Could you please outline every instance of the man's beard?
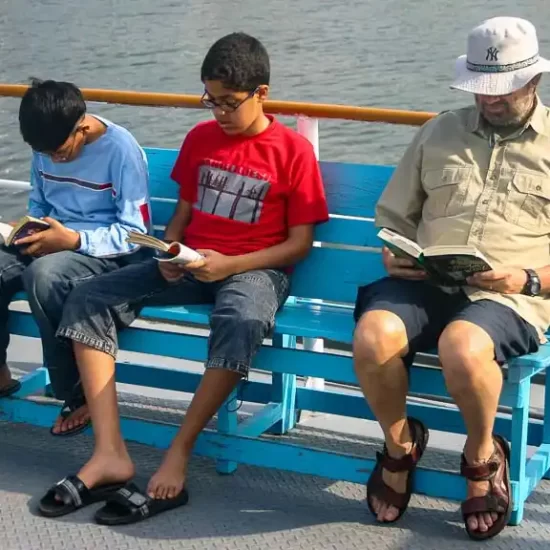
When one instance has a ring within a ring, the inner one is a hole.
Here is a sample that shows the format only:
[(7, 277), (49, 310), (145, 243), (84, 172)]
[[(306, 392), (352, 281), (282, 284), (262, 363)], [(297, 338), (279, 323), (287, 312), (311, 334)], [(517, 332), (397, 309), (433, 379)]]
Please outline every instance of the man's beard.
[(524, 126), (527, 121), (530, 117), (536, 105), (535, 94), (526, 97), (519, 102), (516, 102), (512, 109), (508, 103), (504, 104), (504, 110), (500, 114), (485, 113), (482, 109), (478, 107), (483, 118), (493, 127), (507, 129), (507, 130), (514, 129)]

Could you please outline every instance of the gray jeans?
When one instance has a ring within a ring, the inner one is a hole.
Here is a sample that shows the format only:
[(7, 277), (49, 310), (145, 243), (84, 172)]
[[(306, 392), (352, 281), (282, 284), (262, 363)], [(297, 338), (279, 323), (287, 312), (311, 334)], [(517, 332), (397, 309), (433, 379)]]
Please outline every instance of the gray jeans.
[(58, 399), (64, 400), (70, 397), (79, 380), (78, 372), (70, 345), (56, 338), (55, 334), (62, 315), (63, 306), (70, 292), (80, 284), (104, 273), (109, 272), (129, 263), (134, 256), (136, 260), (144, 256), (130, 255), (115, 259), (104, 259), (91, 257), (72, 251), (63, 251), (34, 259), (20, 254), (14, 249), (0, 246), (0, 365), (5, 364), (10, 337), (8, 327), (9, 305), (15, 293), (26, 290), (30, 307), (39, 329), (42, 341), (44, 361), (49, 371), (53, 392)]
[(211, 303), (213, 308), (210, 320), (211, 333), (209, 339), (207, 368), (224, 368), (247, 376), (253, 356), (273, 326), (275, 313), (287, 298), (289, 290), (289, 278), (283, 271), (271, 269), (252, 271), (232, 276), (224, 280), (211, 283), (200, 282), (188, 274), (175, 283), (169, 283), (161, 276), (156, 259), (133, 265), (88, 281), (74, 290), (65, 304), (57, 335), (92, 347), (115, 357), (117, 352), (117, 330), (129, 326), (137, 317), (144, 306), (172, 306)]

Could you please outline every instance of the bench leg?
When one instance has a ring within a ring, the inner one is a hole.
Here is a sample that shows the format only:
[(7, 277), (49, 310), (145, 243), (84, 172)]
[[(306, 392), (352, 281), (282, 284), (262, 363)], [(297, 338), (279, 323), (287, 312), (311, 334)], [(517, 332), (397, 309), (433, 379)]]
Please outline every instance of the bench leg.
[[(237, 388), (235, 388), (218, 411), (217, 422), (217, 429), (219, 433), (226, 434), (236, 434), (237, 430), (238, 421), (236, 409), (237, 407)], [(224, 474), (225, 475), (234, 473), (237, 468), (237, 463), (228, 460), (218, 459), (216, 462), (216, 471), (220, 474)]]
[[(550, 372), (549, 368), (545, 373), (545, 385), (544, 418), (543, 431), (542, 444), (550, 444)], [(544, 479), (550, 479), (550, 469), (545, 473)]]
[[(272, 390), (271, 403), (283, 403), (281, 420), (272, 426), (267, 432), (274, 435), (283, 435), (287, 433), (295, 426), (297, 419), (297, 412), (295, 407), (296, 401), (296, 375), (284, 373), (272, 373)], [(296, 349), (296, 337), (289, 335), (282, 335), (278, 334), (273, 336), (273, 347)]]
[(512, 487), (513, 510), (509, 525), (517, 525), (523, 520), (524, 507), (524, 503), (527, 496), (528, 481), (526, 475), (527, 447), (527, 440), (529, 423), (530, 379), (527, 379), (517, 384), (516, 403), (512, 411), (511, 442), (510, 472)]

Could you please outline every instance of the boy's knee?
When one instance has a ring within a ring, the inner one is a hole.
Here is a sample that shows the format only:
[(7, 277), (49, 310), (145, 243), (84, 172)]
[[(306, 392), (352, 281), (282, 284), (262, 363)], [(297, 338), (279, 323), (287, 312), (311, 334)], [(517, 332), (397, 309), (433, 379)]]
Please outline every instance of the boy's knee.
[(234, 338), (245, 339), (252, 339), (263, 338), (265, 334), (269, 331), (270, 324), (260, 312), (248, 310), (235, 310), (225, 314), (221, 314), (214, 312), (211, 318), (211, 325), (213, 330), (220, 331)]
[(50, 301), (61, 294), (63, 295), (68, 291), (66, 278), (60, 262), (56, 262), (50, 255), (35, 259), (23, 272), (22, 279), (24, 287), (29, 296), (30, 301), (34, 299), (40, 302)]

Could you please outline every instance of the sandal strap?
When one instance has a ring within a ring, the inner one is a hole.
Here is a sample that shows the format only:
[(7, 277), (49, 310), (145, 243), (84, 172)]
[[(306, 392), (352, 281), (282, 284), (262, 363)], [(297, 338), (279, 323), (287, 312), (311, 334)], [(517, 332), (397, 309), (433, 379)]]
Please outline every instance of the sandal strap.
[(133, 514), (139, 513), (146, 518), (149, 514), (149, 508), (148, 504), (150, 499), (141, 492), (138, 487), (131, 483), (118, 490), (108, 498), (107, 503), (112, 502), (116, 503)]
[(385, 447), (383, 453), (376, 452), (377, 462), (380, 462), (383, 468), (393, 473), (400, 472), (410, 472), (415, 466), (418, 461), (417, 445), (413, 444), (413, 448), (411, 452), (399, 458), (395, 458), (390, 455)]
[(410, 452), (399, 458), (390, 456), (385, 444), (382, 453), (377, 452), (377, 461), (380, 462), (384, 469), (393, 473), (402, 472), (410, 472), (415, 468), (422, 455), (424, 450), (423, 445), (423, 436), (426, 428), (416, 419), (409, 418), (408, 423), (411, 434), (412, 442), (412, 448)]
[(73, 504), (77, 509), (87, 503), (89, 495), (88, 489), (82, 481), (76, 476), (69, 476), (56, 483), (50, 490), (63, 500), (64, 504)]
[(386, 485), (381, 476), (374, 479), (369, 488), (370, 492), (375, 495), (377, 499), (395, 507), (399, 509), (403, 509), (407, 506), (411, 496), (406, 491), (403, 493), (399, 493), (387, 485)]
[(478, 497), (473, 497), (461, 503), (461, 509), (464, 519), (473, 514), (493, 512), (500, 514), (504, 513), (508, 505), (507, 499), (495, 493), (491, 493), (484, 496)]
[(494, 478), (495, 475), (501, 466), (501, 460), (495, 456), (494, 452), (492, 456), (487, 462), (477, 465), (469, 465), (464, 455), (462, 453), (460, 471), (462, 476), (472, 481), (488, 481)]

